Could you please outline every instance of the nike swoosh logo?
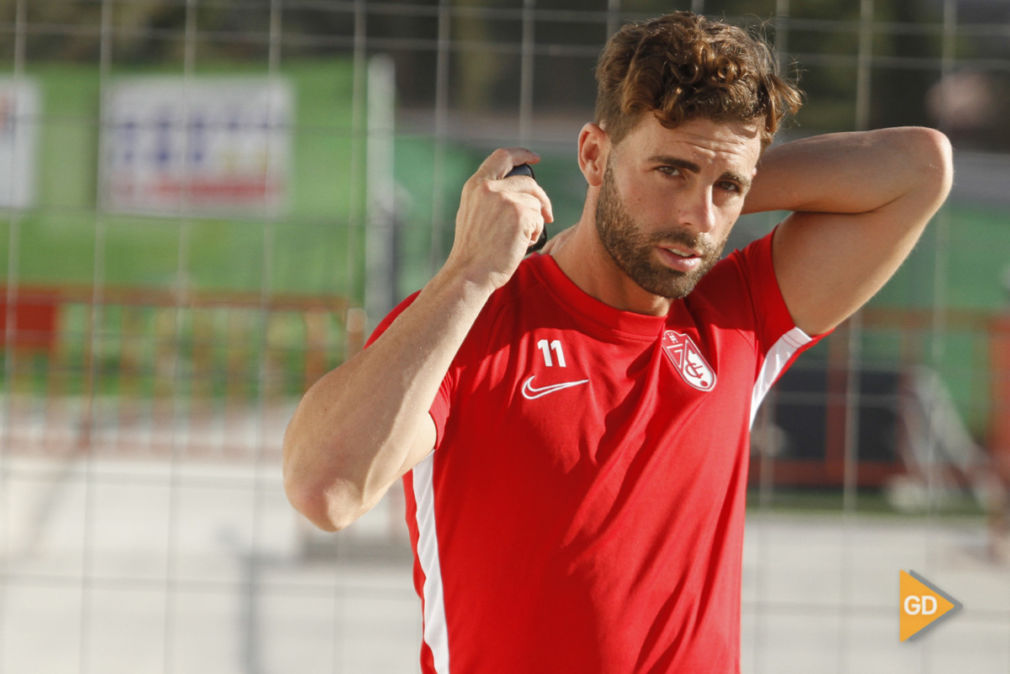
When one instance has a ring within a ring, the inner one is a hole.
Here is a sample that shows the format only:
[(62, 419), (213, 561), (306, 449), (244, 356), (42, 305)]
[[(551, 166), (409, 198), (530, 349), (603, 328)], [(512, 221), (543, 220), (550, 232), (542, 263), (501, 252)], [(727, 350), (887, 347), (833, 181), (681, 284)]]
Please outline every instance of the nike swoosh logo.
[(521, 391), (524, 398), (531, 400), (536, 399), (561, 390), (588, 383), (588, 379), (581, 380), (549, 385), (538, 388), (533, 387), (532, 382), (536, 376), (531, 376), (524, 382)]

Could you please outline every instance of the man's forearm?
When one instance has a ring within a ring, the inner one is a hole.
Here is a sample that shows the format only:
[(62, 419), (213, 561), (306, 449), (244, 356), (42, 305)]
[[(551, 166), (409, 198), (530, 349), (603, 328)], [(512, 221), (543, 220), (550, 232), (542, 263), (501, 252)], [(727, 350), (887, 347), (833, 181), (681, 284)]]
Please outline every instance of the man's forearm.
[(428, 412), (451, 363), (493, 290), (507, 283), (519, 265), (530, 243), (538, 239), (545, 222), (553, 220), (549, 199), (541, 187), (529, 176), (509, 177), (507, 173), (520, 164), (537, 162), (539, 157), (526, 149), (496, 149), (466, 182), (461, 193), (453, 247), (444, 266), (419, 295), (370, 347), (321, 379), (303, 397), (284, 437), (284, 485), (291, 503), (322, 529), (340, 529), (374, 506), (391, 484), (432, 450), (436, 435)]
[(923, 170), (935, 169), (939, 176), (945, 167), (933, 161), (935, 144), (930, 140), (933, 130), (915, 127), (899, 127), (872, 131), (827, 134), (782, 144), (768, 149), (759, 163), (758, 170), (744, 207), (745, 213), (777, 210), (824, 213), (866, 213), (880, 208), (925, 184)]
[(319, 380), (304, 396), (287, 430), (284, 445), (285, 487), (294, 506), (323, 529), (340, 529), (371, 508), (400, 475), (412, 452), (419, 452), (417, 443), (431, 404), (455, 354), (491, 292), (448, 272), (436, 276), (416, 299), (370, 347)]

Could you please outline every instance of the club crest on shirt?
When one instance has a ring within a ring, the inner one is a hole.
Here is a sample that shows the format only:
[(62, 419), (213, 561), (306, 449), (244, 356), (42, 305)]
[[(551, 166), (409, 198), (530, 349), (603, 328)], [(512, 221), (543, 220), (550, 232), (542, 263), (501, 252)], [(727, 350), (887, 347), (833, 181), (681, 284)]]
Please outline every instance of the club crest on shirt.
[(716, 375), (714, 371), (704, 358), (699, 348), (688, 335), (667, 329), (663, 336), (662, 349), (684, 381), (691, 386), (703, 392), (711, 391), (716, 383)]

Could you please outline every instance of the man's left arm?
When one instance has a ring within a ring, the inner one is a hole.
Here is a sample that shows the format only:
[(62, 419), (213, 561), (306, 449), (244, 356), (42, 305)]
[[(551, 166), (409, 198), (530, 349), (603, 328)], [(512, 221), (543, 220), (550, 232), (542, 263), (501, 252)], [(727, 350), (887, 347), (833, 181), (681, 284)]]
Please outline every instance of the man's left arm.
[(812, 336), (828, 331), (854, 313), (886, 283), (910, 252), (927, 224), (945, 200), (952, 182), (951, 147), (946, 137), (938, 131), (917, 127), (901, 127), (862, 132), (827, 134), (776, 146), (764, 152), (743, 212), (780, 210), (793, 211), (777, 230), (773, 242), (774, 268), (785, 302), (797, 326)]

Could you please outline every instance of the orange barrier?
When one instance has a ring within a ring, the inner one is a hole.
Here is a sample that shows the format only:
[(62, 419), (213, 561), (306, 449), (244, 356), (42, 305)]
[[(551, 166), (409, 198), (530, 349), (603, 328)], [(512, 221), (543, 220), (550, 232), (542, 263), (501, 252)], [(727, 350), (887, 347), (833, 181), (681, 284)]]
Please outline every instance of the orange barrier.
[[(15, 451), (44, 449), (52, 453), (99, 451), (133, 455), (149, 451), (224, 456), (273, 454), (280, 450), (276, 426), (282, 431), (294, 400), (320, 376), (363, 347), (365, 324), (363, 311), (345, 297), (217, 291), (176, 292), (168, 289), (68, 286), (22, 286), (0, 289), (4, 322), (0, 324), (0, 350), (4, 352), (8, 427), (4, 430), (7, 447)], [(270, 437), (257, 443), (256, 435)]]
[(989, 445), (997, 472), (1006, 485), (1010, 486), (1010, 314), (994, 319), (990, 335), (991, 373), (992, 379), (992, 407), (989, 440)]

